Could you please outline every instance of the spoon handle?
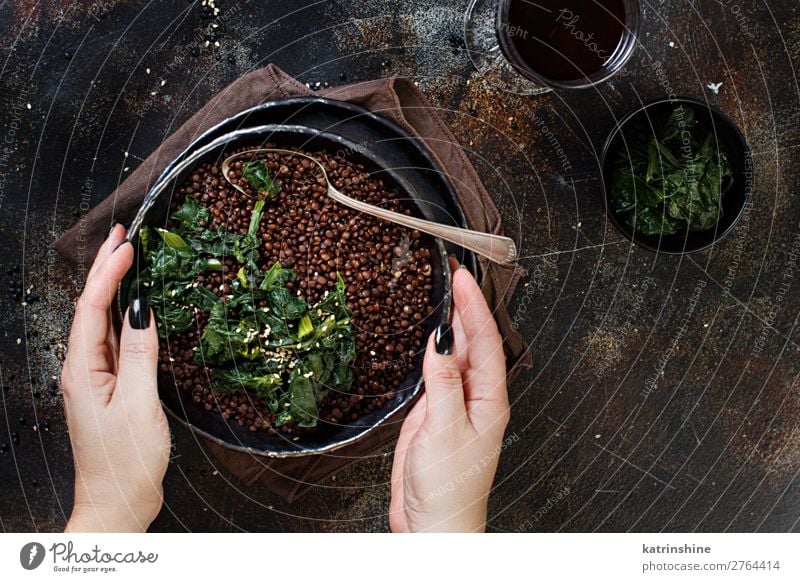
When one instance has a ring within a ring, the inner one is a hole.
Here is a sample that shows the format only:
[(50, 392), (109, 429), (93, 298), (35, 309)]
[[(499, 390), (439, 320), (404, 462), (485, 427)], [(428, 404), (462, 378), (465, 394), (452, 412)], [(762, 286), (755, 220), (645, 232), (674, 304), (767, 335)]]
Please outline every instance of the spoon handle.
[(387, 221), (405, 226), (445, 240), (477, 253), (499, 264), (508, 264), (514, 262), (517, 257), (517, 250), (514, 242), (511, 238), (437, 223), (387, 210), (350, 198), (329, 185), (328, 195), (341, 204), (369, 215), (377, 217)]

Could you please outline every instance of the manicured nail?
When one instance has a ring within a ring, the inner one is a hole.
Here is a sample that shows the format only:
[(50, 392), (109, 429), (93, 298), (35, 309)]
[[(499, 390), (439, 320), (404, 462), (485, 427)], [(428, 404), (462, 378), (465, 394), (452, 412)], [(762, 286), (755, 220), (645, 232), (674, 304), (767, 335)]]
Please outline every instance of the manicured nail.
[(464, 264), (460, 264), (459, 267), (459, 269), (467, 269), (466, 265)]
[(113, 232), (118, 223), (115, 219), (113, 220), (112, 221), (111, 226), (108, 233), (107, 237), (111, 235)]
[(149, 302), (146, 297), (140, 297), (135, 299), (134, 299), (129, 308), (129, 321), (132, 328), (139, 330), (147, 329), (150, 324), (150, 311)]
[(436, 329), (435, 344), (436, 352), (441, 355), (449, 355), (452, 353), (453, 343), (453, 333), (452, 326), (448, 323), (443, 323)]

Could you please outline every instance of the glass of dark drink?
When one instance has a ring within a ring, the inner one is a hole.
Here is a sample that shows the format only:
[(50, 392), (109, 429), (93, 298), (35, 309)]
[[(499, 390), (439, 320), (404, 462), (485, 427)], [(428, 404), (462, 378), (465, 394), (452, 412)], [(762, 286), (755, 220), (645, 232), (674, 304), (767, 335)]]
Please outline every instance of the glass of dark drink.
[(635, 48), (640, 18), (639, 0), (470, 0), (464, 23), (465, 42), (471, 59), (486, 80), (510, 92), (521, 94), (538, 94), (554, 88), (577, 89), (590, 87), (606, 80), (625, 65)]

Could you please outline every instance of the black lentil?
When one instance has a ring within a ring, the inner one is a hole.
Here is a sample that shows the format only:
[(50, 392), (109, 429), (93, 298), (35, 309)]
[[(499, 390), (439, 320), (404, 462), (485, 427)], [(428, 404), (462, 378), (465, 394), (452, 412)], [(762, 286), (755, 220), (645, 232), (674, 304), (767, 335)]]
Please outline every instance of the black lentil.
[[(429, 297), (432, 290), (429, 240), (420, 233), (347, 209), (327, 197), (326, 186), (313, 163), (298, 156), (272, 153), (258, 158), (264, 159), (271, 174), (282, 184), (282, 191), (267, 203), (258, 234), (262, 242), (260, 251), (262, 267), (270, 267), (276, 260), (297, 273), (297, 279), (287, 286), (311, 305), (321, 300), (334, 286), (337, 271), (342, 273), (357, 335), (357, 357), (353, 364), (354, 380), (350, 393), (329, 393), (319, 407), (322, 422), (347, 423), (377, 409), (393, 398), (399, 385), (412, 370), (414, 357), (423, 345), (422, 321), (433, 311)], [(297, 435), (301, 430), (289, 426), (273, 427), (274, 416), (262, 401), (246, 391), (218, 395), (209, 385), (207, 371), (193, 359), (207, 317), (201, 312), (196, 318), (196, 327), (161, 344), (159, 372), (172, 375), (180, 388), (191, 391), (194, 403), (252, 431), (261, 430)], [(255, 199), (232, 188), (222, 176), (220, 164), (205, 163), (197, 167), (172, 198), (172, 210), (181, 206), (186, 195), (194, 195), (211, 213), (210, 229), (224, 228), (241, 233), (247, 230)], [(344, 158), (316, 152), (311, 155), (322, 162), (333, 184), (348, 196), (410, 215), (412, 208), (359, 165)], [(218, 295), (224, 295), (236, 273), (232, 257), (227, 259), (222, 272), (198, 276), (198, 282)], [(253, 195), (242, 176), (242, 163), (233, 163), (229, 178)]]

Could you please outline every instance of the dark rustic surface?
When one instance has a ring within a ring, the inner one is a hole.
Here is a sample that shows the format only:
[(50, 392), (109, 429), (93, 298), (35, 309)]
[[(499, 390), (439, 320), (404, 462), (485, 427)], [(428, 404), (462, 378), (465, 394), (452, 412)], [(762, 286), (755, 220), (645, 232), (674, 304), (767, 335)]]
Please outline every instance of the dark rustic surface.
[[(217, 20), (204, 19), (199, 2), (129, 0), (92, 2), (0, 0), (2, 126), (0, 130), (0, 245), (3, 263), (0, 428), (0, 527), (7, 532), (62, 529), (70, 510), (72, 466), (60, 395), (51, 378), (59, 374), (59, 354), (82, 277), (61, 263), (48, 246), (89, 207), (105, 197), (160, 141), (219, 89), (250, 69), (273, 62), (305, 82), (337, 84), (391, 75), (414, 76), (471, 156), (497, 200), (511, 235), (518, 239), (530, 274), (511, 309), (535, 352), (535, 369), (512, 384), (513, 417), (490, 505), (490, 531), (800, 531), (800, 335), (796, 296), (800, 274), (800, 201), (793, 190), (800, 174), (800, 91), (796, 74), (800, 49), (800, 10), (793, 0), (645, 2), (642, 44), (622, 74), (595, 90), (524, 97), (505, 94), (480, 82), (463, 50), (460, 32), (465, 1), (220, 1)], [(757, 173), (752, 208), (727, 241), (708, 251), (682, 258), (659, 256), (630, 245), (605, 218), (596, 156), (615, 120), (641, 102), (664, 96), (664, 79), (678, 94), (709, 99), (740, 124), (754, 150)], [(261, 489), (248, 489), (219, 469), (187, 430), (174, 426), (174, 457), (166, 481), (166, 505), (153, 531), (359, 531), (386, 530), (391, 450), (351, 468), (289, 507)], [(15, 279), (41, 298), (24, 308), (5, 288)], [(706, 88), (709, 82), (723, 82), (717, 96)]]

